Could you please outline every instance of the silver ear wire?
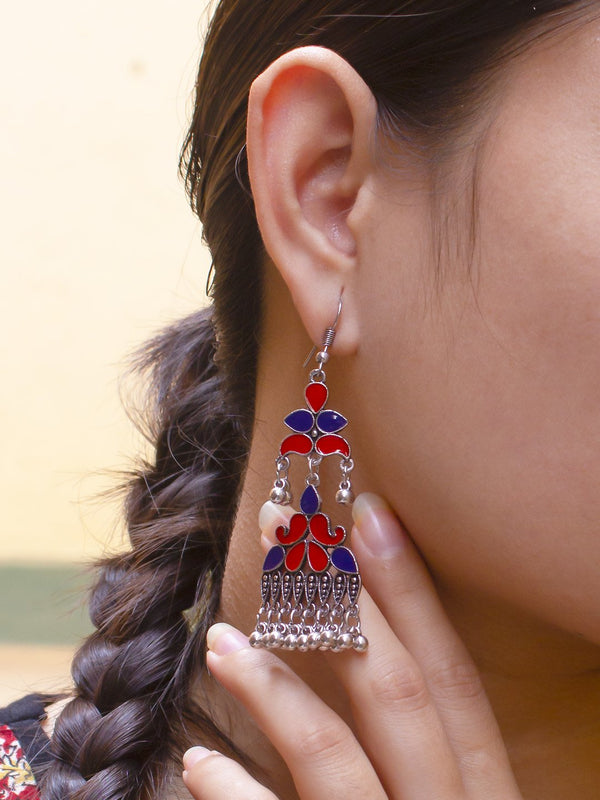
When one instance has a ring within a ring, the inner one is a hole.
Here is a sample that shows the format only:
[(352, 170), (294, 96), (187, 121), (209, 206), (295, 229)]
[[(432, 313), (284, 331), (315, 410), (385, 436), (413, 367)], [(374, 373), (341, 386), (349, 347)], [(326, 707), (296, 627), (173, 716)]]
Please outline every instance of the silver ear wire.
[[(325, 329), (322, 340), (321, 349), (317, 354), (316, 359), (319, 365), (319, 370), (328, 361), (329, 357), (328, 349), (332, 346), (336, 334), (336, 330), (342, 311), (342, 300), (344, 288), (342, 288), (339, 299), (337, 313), (333, 323)], [(318, 349), (314, 345), (303, 364), (304, 369), (308, 365), (312, 357)]]

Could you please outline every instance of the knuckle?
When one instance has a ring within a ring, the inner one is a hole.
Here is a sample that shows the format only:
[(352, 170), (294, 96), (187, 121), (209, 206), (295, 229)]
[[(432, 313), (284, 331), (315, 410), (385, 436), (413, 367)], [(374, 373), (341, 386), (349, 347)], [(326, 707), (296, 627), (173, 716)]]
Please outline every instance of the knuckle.
[(314, 720), (304, 726), (298, 733), (299, 737), (297, 749), (300, 756), (313, 762), (318, 761), (330, 762), (337, 759), (347, 751), (351, 732), (341, 720), (332, 720), (325, 722)]
[(377, 705), (386, 708), (392, 707), (403, 712), (411, 712), (420, 711), (430, 703), (430, 696), (424, 677), (416, 665), (404, 665), (390, 664), (373, 674), (370, 680), (370, 691)]
[(243, 702), (255, 706), (260, 699), (268, 697), (275, 693), (279, 693), (290, 684), (290, 668), (273, 653), (262, 649), (245, 648), (231, 654), (225, 667), (226, 673), (221, 666), (221, 673), (217, 675), (218, 679)]
[(449, 661), (437, 666), (431, 673), (429, 680), (432, 691), (436, 697), (447, 700), (457, 699), (462, 700), (475, 699), (484, 696), (484, 688), (477, 669), (471, 661)]
[(249, 648), (244, 648), (230, 655), (224, 665), (225, 669), (225, 673), (229, 682), (239, 686), (240, 690), (244, 691), (253, 685), (253, 681), (258, 681), (258, 685), (264, 682), (271, 669), (268, 656), (271, 655), (259, 650), (252, 650)]
[(472, 778), (483, 779), (492, 778), (497, 771), (498, 761), (497, 756), (491, 752), (489, 748), (482, 746), (470, 748), (460, 756), (460, 767), (463, 774)]
[(287, 672), (286, 666), (274, 653), (264, 649), (256, 649), (247, 647), (240, 650), (234, 654), (231, 671), (243, 687), (250, 687), (256, 682), (258, 686), (269, 680), (279, 679), (281, 674)]
[(418, 572), (413, 569), (407, 569), (405, 559), (399, 556), (397, 558), (383, 559), (377, 564), (377, 569), (381, 577), (381, 581), (393, 585), (395, 597), (403, 599), (404, 601), (415, 602), (415, 597), (419, 597), (422, 593), (424, 587), (423, 578)]

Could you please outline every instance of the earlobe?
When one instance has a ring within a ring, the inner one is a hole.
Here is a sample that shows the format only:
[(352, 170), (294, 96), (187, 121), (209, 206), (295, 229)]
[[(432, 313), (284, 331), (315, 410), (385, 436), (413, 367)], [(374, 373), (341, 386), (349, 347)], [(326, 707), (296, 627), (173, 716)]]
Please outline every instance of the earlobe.
[(344, 316), (336, 342), (337, 352), (350, 352), (356, 347), (356, 321), (353, 317), (352, 279), (357, 267), (357, 232), (352, 215), (371, 174), (371, 140), (375, 122), (376, 104), (371, 92), (353, 68), (336, 53), (319, 47), (307, 47), (289, 52), (277, 60), (254, 82), (249, 99), (247, 143), (249, 170), (257, 217), (267, 252), (283, 277), (310, 337), (317, 344), (344, 289)]

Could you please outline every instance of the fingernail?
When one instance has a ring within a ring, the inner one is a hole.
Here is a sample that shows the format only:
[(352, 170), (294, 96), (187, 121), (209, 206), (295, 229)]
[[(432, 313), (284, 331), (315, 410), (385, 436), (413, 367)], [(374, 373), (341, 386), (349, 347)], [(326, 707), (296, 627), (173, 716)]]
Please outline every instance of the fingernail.
[(225, 655), (249, 647), (249, 641), (247, 637), (235, 628), (225, 623), (217, 623), (208, 630), (207, 637), (207, 645), (210, 651), (218, 655)]
[(393, 511), (383, 498), (373, 493), (361, 493), (356, 499), (353, 505), (352, 514), (360, 535), (362, 542), (373, 555), (379, 558), (388, 558), (396, 555), (403, 549), (405, 542), (405, 534)]
[(267, 532), (274, 531), (277, 526), (281, 524), (288, 524), (290, 517), (296, 512), (289, 506), (283, 506), (276, 504), (271, 501), (266, 501), (262, 506), (259, 512), (258, 520), (259, 528), (263, 533)]
[(190, 769), (201, 760), (208, 756), (211, 751), (205, 747), (199, 746), (194, 746), (186, 751), (183, 756), (183, 765), (186, 770)]

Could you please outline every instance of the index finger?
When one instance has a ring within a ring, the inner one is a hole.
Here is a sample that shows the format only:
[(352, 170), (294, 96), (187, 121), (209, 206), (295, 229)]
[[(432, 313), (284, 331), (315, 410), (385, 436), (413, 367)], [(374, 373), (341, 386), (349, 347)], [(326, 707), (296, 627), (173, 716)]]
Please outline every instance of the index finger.
[(293, 778), (300, 797), (304, 800), (326, 797), (330, 800), (347, 800), (348, 794), (371, 800), (387, 800), (374, 768), (348, 725), (294, 673), (290, 667), (268, 650), (251, 648), (248, 638), (230, 626), (220, 622), (209, 630), (207, 664), (211, 672), (227, 690), (241, 702), (284, 759)]
[[(380, 612), (420, 666), (459, 764), (466, 788), (488, 798), (507, 798), (519, 795), (501, 735), (476, 667), (467, 649), (450, 622), (435, 589), (430, 573), (408, 534), (388, 505), (377, 495), (358, 496), (353, 511), (357, 525), (353, 531), (353, 546), (360, 562), (364, 581), (371, 591)], [(360, 671), (360, 665), (351, 667)]]

